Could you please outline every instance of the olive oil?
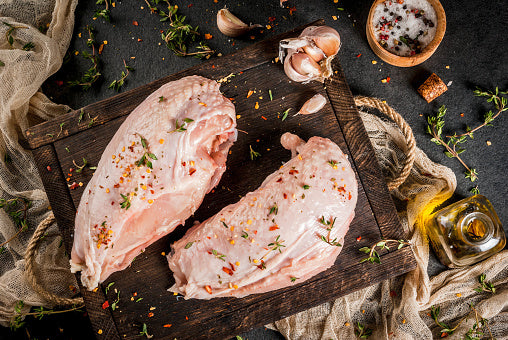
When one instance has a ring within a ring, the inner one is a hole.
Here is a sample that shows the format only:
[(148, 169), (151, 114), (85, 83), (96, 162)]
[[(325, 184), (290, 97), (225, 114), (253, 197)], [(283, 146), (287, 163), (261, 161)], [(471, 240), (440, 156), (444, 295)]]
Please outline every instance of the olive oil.
[(475, 195), (455, 203), (432, 214), (426, 221), (426, 228), (433, 248), (440, 261), (445, 265), (452, 268), (470, 265), (478, 262), (498, 252), (504, 248), (506, 243), (506, 237), (501, 223), (496, 213), (488, 199), (481, 195)]

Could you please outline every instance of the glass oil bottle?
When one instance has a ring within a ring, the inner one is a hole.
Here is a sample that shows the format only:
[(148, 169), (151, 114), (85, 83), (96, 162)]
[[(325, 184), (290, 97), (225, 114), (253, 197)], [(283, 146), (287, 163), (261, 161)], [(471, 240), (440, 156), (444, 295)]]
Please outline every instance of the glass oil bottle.
[(439, 260), (446, 266), (453, 268), (474, 264), (498, 252), (504, 248), (506, 243), (506, 237), (501, 223), (493, 207), (486, 197), (481, 195), (476, 195), (457, 202), (434, 213), (426, 221), (426, 227), (430, 241)]

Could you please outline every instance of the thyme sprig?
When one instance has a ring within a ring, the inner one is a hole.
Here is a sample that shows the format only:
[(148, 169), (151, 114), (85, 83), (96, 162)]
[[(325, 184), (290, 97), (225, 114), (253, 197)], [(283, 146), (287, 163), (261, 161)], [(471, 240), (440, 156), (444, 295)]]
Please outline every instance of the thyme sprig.
[(216, 258), (221, 260), (225, 262), (226, 255), (222, 254), (220, 254), (217, 250), (213, 249), (212, 250), (212, 256), (213, 254)]
[(363, 247), (358, 250), (369, 255), (368, 257), (361, 260), (360, 263), (367, 261), (371, 263), (380, 263), (380, 257), (375, 248), (380, 248), (380, 250), (386, 249), (388, 250), (390, 249), (387, 243), (393, 243), (398, 244), (397, 249), (401, 249), (405, 245), (411, 245), (410, 241), (400, 240), (395, 240), (390, 239), (386, 240), (382, 240), (378, 242), (371, 247)]
[(279, 251), (279, 253), (282, 253), (281, 247), (286, 247), (286, 245), (281, 244), (285, 242), (284, 240), (279, 241), (280, 235), (278, 235), (275, 240), (274, 242), (268, 244), (268, 247), (272, 247), (271, 250), (272, 251)]
[(108, 88), (111, 88), (119, 92), (120, 88), (124, 85), (125, 80), (128, 76), (130, 73), (130, 71), (134, 71), (135, 70), (131, 67), (126, 65), (125, 59), (124, 61), (123, 59), (124, 69), (123, 71), (122, 71), (120, 79), (116, 80), (113, 80), (113, 81), (109, 86)]
[(487, 291), (485, 292), (490, 292), (493, 294), (495, 294), (496, 290), (495, 286), (490, 282), (488, 281), (486, 281), (486, 274), (482, 273), (478, 278), (478, 280), (480, 284), (480, 286), (474, 289), (475, 291), (480, 292)]
[(96, 3), (96, 5), (100, 5), (105, 4), (105, 8), (103, 9), (97, 9), (94, 14), (94, 18), (98, 18), (100, 17), (104, 18), (107, 22), (111, 22), (111, 13), (109, 8), (111, 0), (97, 0)]
[[(493, 102), (496, 110), (496, 113), (491, 110), (485, 113), (483, 123), (474, 128), (466, 126), (466, 132), (461, 134), (455, 132), (451, 135), (441, 136), (445, 123), (444, 117), (447, 111), (444, 105), (439, 108), (438, 113), (434, 116), (429, 116), (427, 120), (428, 121), (427, 132), (434, 137), (430, 140), (437, 145), (441, 145), (446, 149), (444, 153), (451, 158), (456, 158), (466, 168), (465, 177), (469, 179), (473, 182), (478, 179), (478, 174), (476, 168), (471, 168), (463, 161), (459, 155), (465, 151), (460, 145), (466, 142), (468, 137), (474, 140), (474, 133), (484, 126), (492, 126), (492, 122), (503, 112), (508, 110), (508, 98), (504, 97), (508, 92), (499, 91), (498, 86), (494, 91), (484, 91), (478, 88), (473, 92), (475, 96), (487, 98), (487, 102)], [(480, 193), (477, 185), (470, 191), (474, 194)]]
[(357, 329), (355, 329), (355, 334), (358, 338), (365, 339), (371, 336), (373, 331), (373, 330), (369, 328), (365, 328), (365, 326), (359, 322), (357, 324)]
[(11, 199), (0, 199), (0, 208), (5, 209), (6, 213), (13, 219), (15, 226), (19, 228), (17, 232), (7, 240), (0, 244), (0, 253), (4, 251), (4, 246), (10, 242), (14, 239), (20, 234), (28, 228), (27, 215), (32, 202), (24, 198), (13, 198)]
[(33, 316), (40, 321), (44, 316), (48, 315), (65, 313), (73, 311), (83, 311), (82, 308), (84, 308), (84, 304), (77, 305), (73, 305), (72, 308), (61, 310), (46, 309), (42, 306), (33, 308), (33, 311), (26, 313), (22, 313), (22, 308), (25, 306), (24, 301), (20, 300), (15, 304), (15, 313), (14, 317), (10, 321), (10, 326), (12, 330), (16, 330), (24, 326), (26, 322), (22, 321), (25, 316)]
[(147, 336), (145, 337), (149, 339), (153, 338), (153, 335), (150, 335), (148, 332), (146, 323), (143, 323), (142, 328), (142, 329), (139, 334), (138, 336)]
[(187, 130), (187, 125), (190, 123), (194, 122), (194, 120), (189, 118), (184, 118), (183, 122), (180, 125), (177, 118), (175, 122), (175, 129), (171, 131), (169, 131), (169, 133), (178, 132), (183, 132)]
[(76, 173), (80, 173), (87, 167), (91, 170), (95, 170), (98, 168), (95, 166), (89, 166), (88, 161), (83, 156), (82, 161), (83, 159), (83, 165), (78, 165), (75, 161), (75, 160), (72, 161), (74, 165), (76, 168)]
[[(149, 7), (152, 13), (157, 13), (160, 17), (161, 22), (169, 22), (169, 28), (163, 33), (161, 33), (161, 37), (166, 44), (166, 46), (178, 56), (194, 56), (200, 58), (208, 58), (216, 52), (201, 40), (196, 46), (195, 43), (200, 34), (198, 31), (198, 26), (194, 27), (189, 24), (185, 23), (186, 17), (187, 16), (177, 15), (178, 5), (171, 5), (168, 0), (163, 0), (167, 5), (167, 12), (158, 8), (156, 5), (163, 1), (159, 0), (151, 0), (151, 3), (145, 0)], [(191, 45), (195, 45), (195, 52), (189, 52), (188, 50)]]
[(336, 217), (332, 219), (330, 217), (330, 220), (325, 220), (324, 216), (322, 216), (319, 220), (320, 223), (328, 227), (325, 229), (329, 232), (328, 233), (326, 237), (324, 235), (320, 235), (320, 239), (326, 243), (332, 246), (339, 246), (337, 247), (343, 246), (337, 241), (337, 237), (330, 241), (330, 237), (331, 231), (334, 227), (335, 221), (336, 221)]
[(86, 51), (81, 52), (82, 57), (89, 60), (92, 64), (90, 68), (83, 74), (79, 80), (69, 81), (68, 84), (70, 86), (80, 86), (83, 91), (90, 89), (93, 84), (100, 78), (101, 74), (99, 68), (99, 59), (95, 52), (95, 43), (96, 45), (95, 36), (95, 30), (92, 26), (88, 25), (86, 27), (89, 37), (86, 42), (86, 45), (92, 49), (92, 54)]
[(250, 156), (251, 160), (255, 160), (256, 158), (261, 156), (261, 154), (260, 153), (255, 151), (252, 147), (253, 146), (249, 145), (250, 151)]
[[(9, 27), (5, 34), (6, 39), (9, 45), (10, 49), (12, 49), (14, 48), (13, 43), (14, 45), (14, 38), (12, 35), (13, 32), (18, 29), (29, 29), (29, 27), (23, 26), (15, 26), (11, 24), (4, 21), (3, 20), (3, 24)], [(33, 47), (33, 43), (30, 42), (23, 47), (24, 51), (25, 49), (24, 47), (28, 45), (28, 44), (32, 44), (32, 49)]]
[(476, 321), (473, 325), (467, 332), (465, 335), (465, 339), (470, 340), (483, 338), (485, 329), (487, 329), (490, 335), (489, 339), (494, 339), (494, 338), (488, 325), (488, 320), (482, 317), (471, 302), (469, 313), (462, 318), (453, 328), (441, 321), (439, 321), (440, 307), (431, 306), (430, 316), (431, 316), (436, 324), (441, 327), (440, 332), (442, 338), (453, 334), (464, 320), (467, 320), (469, 316), (473, 313)]
[(122, 194), (120, 194), (123, 200), (124, 201), (120, 202), (121, 209), (123, 209), (128, 210), (130, 207), (131, 206), (130, 197), (126, 195)]
[(141, 144), (143, 148), (143, 154), (140, 159), (135, 162), (135, 165), (139, 167), (142, 166), (146, 166), (151, 169), (153, 169), (153, 165), (150, 159), (154, 160), (158, 160), (157, 159), (156, 155), (150, 152), (148, 148), (148, 144), (145, 138), (139, 134), (135, 133), (140, 137), (141, 141)]

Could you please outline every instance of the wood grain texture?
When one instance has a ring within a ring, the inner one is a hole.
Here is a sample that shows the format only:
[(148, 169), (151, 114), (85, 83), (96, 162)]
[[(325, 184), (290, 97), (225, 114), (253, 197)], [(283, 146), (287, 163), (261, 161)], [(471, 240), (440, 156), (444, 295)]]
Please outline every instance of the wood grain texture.
[[(88, 127), (86, 120), (78, 124), (79, 110), (53, 121), (31, 128), (28, 132), (29, 143), (36, 148), (34, 154), (68, 250), (71, 246), (75, 212), (86, 184), (92, 177), (93, 171), (86, 168), (80, 173), (71, 170), (82, 164), (85, 157), (90, 165), (97, 165), (104, 149), (129, 112), (154, 90), (167, 81), (196, 73), (216, 80), (233, 72), (236, 76), (220, 87), (224, 95), (233, 100), (237, 111), (239, 135), (238, 140), (233, 146), (227, 162), (228, 169), (213, 192), (207, 195), (195, 215), (171, 234), (163, 238), (138, 255), (129, 267), (123, 271), (112, 274), (97, 292), (82, 291), (95, 332), (102, 330), (101, 338), (137, 339), (143, 323), (147, 325), (149, 334), (158, 339), (217, 339), (227, 337), (284, 317), (413, 269), (416, 265), (410, 247), (382, 254), (380, 266), (358, 262), (365, 256), (357, 250), (387, 237), (403, 238), (403, 233), (372, 148), (337, 60), (333, 67), (338, 71), (330, 82), (302, 84), (288, 81), (281, 64), (273, 64), (272, 59), (277, 55), (276, 41), (292, 35), (285, 34), (237, 52), (236, 56), (224, 57), (214, 61), (215, 69), (206, 63), (84, 108), (92, 118), (100, 112), (100, 120)], [(241, 299), (229, 298), (217, 298), (210, 301), (187, 300), (166, 291), (175, 282), (163, 254), (169, 252), (171, 243), (182, 237), (186, 229), (196, 220), (202, 221), (259, 186), (264, 179), (290, 158), (290, 153), (279, 144), (280, 136), (287, 131), (295, 133), (306, 140), (315, 135), (329, 138), (339, 145), (349, 156), (359, 184), (359, 195), (354, 219), (345, 238), (344, 247), (334, 266), (304, 282), (296, 282), (289, 287), (268, 293), (252, 295)], [(318, 92), (328, 97), (329, 103), (317, 114), (306, 116), (293, 116), (305, 101)], [(102, 308), (102, 303), (108, 299), (110, 305), (120, 296), (116, 310)], [(250, 160), (249, 145), (262, 154), (256, 161)], [(282, 121), (281, 112), (291, 108), (287, 119)], [(252, 56), (239, 64), (239, 56)], [(71, 183), (83, 184), (73, 189), (68, 188)], [(114, 282), (107, 294), (103, 288)], [(65, 129), (57, 136), (62, 122)], [(52, 171), (47, 173), (47, 164), (52, 165)], [(248, 90), (256, 91), (247, 99)], [(269, 99), (268, 89), (272, 92), (273, 100)]]

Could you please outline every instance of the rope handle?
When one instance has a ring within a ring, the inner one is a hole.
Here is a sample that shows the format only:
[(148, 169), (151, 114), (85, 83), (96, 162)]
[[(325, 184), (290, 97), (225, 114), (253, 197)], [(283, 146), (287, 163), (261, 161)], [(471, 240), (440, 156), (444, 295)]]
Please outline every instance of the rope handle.
[(50, 292), (40, 285), (37, 281), (36, 275), (34, 274), (35, 264), (35, 254), (38, 248), (40, 239), (49, 227), (55, 222), (55, 217), (51, 211), (46, 218), (39, 224), (30, 241), (24, 256), (25, 264), (25, 277), (35, 291), (47, 301), (59, 306), (81, 304), (83, 303), (83, 297), (71, 298), (64, 298)]
[(408, 177), (413, 166), (416, 154), (416, 142), (411, 128), (398, 112), (397, 112), (387, 104), (376, 98), (361, 96), (356, 96), (354, 99), (357, 107), (368, 107), (375, 108), (393, 120), (398, 126), (402, 132), (406, 143), (408, 147), (407, 157), (404, 161), (403, 167), (398, 177), (387, 182), (388, 188), (391, 191), (399, 187)]

